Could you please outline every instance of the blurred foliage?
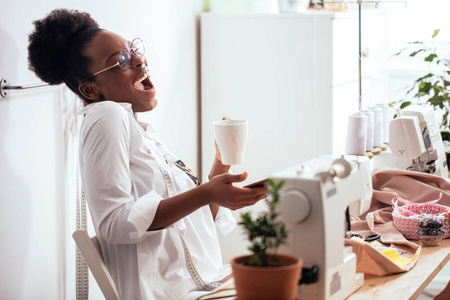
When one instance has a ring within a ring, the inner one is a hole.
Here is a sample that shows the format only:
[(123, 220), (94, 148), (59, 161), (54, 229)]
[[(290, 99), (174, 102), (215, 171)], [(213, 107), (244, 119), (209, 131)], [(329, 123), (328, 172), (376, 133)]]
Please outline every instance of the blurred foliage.
[(273, 179), (269, 178), (266, 184), (269, 189), (269, 197), (265, 199), (265, 201), (268, 207), (268, 211), (264, 212), (258, 217), (253, 219), (250, 213), (251, 212), (241, 213), (241, 221), (239, 225), (243, 226), (246, 236), (250, 243), (249, 249), (251, 252), (250, 260), (246, 263), (252, 266), (265, 267), (274, 265), (271, 254), (275, 252), (279, 246), (286, 243), (288, 233), (283, 222), (276, 220), (279, 214), (277, 210), (277, 206), (280, 199), (279, 192), (285, 181), (275, 182)]
[[(397, 53), (393, 56), (399, 56), (409, 51), (409, 57), (415, 58), (419, 53), (424, 56), (424, 62), (433, 67), (429, 73), (415, 80), (405, 93), (405, 98), (411, 95), (413, 100), (402, 99), (389, 104), (390, 106), (402, 109), (407, 107), (412, 104), (426, 104), (430, 105), (436, 110), (441, 110), (443, 114), (440, 126), (441, 131), (449, 131), (450, 128), (448, 119), (450, 108), (449, 97), (450, 75), (450, 60), (447, 58), (443, 58), (438, 55), (435, 48), (429, 47), (423, 42), (416, 41), (408, 43), (408, 46)], [(432, 36), (433, 40), (439, 34), (440, 30), (436, 29)]]

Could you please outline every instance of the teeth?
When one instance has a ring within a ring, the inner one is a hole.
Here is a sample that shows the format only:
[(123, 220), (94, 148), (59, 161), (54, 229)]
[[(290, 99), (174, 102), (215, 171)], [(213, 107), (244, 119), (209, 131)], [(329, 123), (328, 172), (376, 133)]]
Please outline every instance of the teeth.
[(137, 84), (141, 82), (147, 78), (148, 77), (148, 73), (143, 73), (145, 74), (134, 83)]

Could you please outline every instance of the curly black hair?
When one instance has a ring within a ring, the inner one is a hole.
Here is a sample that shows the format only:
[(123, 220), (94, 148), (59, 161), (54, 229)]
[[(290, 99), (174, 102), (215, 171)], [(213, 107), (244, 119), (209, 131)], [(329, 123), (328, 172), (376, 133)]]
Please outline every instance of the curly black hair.
[(87, 45), (98, 32), (102, 30), (94, 19), (88, 13), (65, 9), (56, 9), (51, 12), (44, 18), (33, 22), (34, 30), (29, 36), (28, 56), (29, 68), (32, 71), (42, 80), (52, 85), (57, 85), (64, 82), (68, 87), (82, 99), (90, 103), (91, 101), (83, 96), (78, 89), (80, 82), (89, 75), (88, 68), (91, 62), (83, 53)]

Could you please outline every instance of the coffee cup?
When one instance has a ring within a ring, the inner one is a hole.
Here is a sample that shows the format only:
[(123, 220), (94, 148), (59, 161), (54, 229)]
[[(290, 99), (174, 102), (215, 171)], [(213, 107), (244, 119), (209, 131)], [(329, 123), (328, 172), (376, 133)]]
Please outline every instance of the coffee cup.
[(244, 163), (244, 154), (246, 142), (248, 134), (248, 121), (244, 120), (222, 120), (214, 122), (214, 128), (215, 136), (217, 143), (221, 156), (222, 163), (225, 165), (236, 165)]

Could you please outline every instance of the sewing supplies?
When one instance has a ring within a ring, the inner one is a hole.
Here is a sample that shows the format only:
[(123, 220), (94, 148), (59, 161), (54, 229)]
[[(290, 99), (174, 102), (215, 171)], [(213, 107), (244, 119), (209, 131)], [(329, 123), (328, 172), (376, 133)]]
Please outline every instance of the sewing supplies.
[(417, 232), (420, 245), (426, 247), (430, 247), (439, 246), (442, 240), (443, 236), (445, 232), (442, 228), (445, 219), (443, 216), (431, 214), (428, 210), (427, 213), (420, 214), (418, 222), (418, 230)]
[(349, 116), (348, 120), (347, 135), (345, 150), (346, 153), (354, 155), (364, 155), (366, 151), (366, 143), (367, 127), (368, 117), (362, 113), (358, 112), (353, 114)]
[(373, 144), (374, 148), (382, 146), (384, 137), (383, 134), (383, 112), (382, 108), (374, 106), (367, 109), (374, 112), (374, 125), (373, 140)]
[[(441, 193), (438, 199), (422, 203), (415, 203), (399, 197), (392, 198), (393, 210), (392, 214), (393, 218), (393, 225), (398, 230), (409, 240), (419, 240), (419, 222), (422, 218), (422, 227), (426, 229), (420, 231), (426, 237), (426, 231), (432, 224), (434, 222), (438, 224), (442, 221), (441, 230), (442, 228), (442, 239), (450, 238), (450, 219), (447, 214), (450, 214), (450, 207), (435, 203), (441, 199), (442, 195)], [(434, 216), (436, 219), (430, 219), (429, 216)], [(405, 205), (399, 205), (399, 203), (404, 203)], [(436, 217), (440, 217), (437, 220)]]

